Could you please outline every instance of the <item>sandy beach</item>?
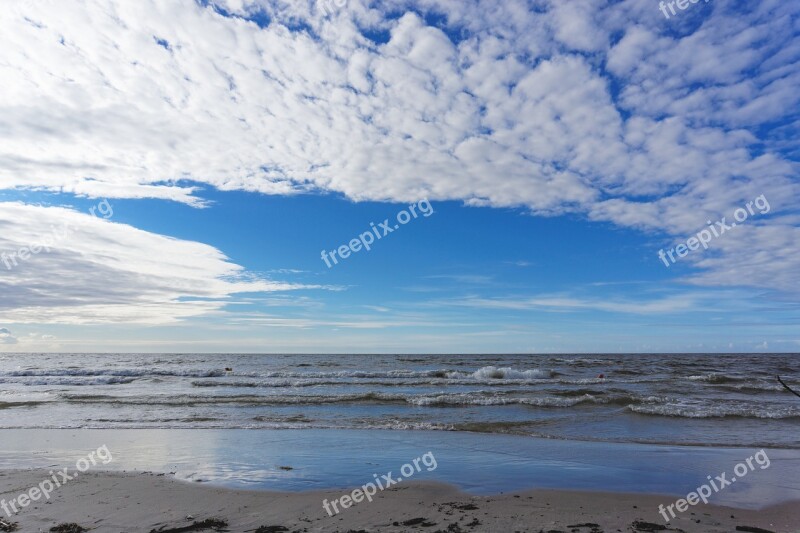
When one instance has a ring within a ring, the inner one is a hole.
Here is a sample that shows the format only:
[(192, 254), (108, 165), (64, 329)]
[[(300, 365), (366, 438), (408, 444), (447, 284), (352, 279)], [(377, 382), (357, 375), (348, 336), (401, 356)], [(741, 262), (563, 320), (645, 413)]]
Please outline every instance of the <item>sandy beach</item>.
[[(797, 486), (797, 458), (794, 450), (768, 449), (770, 467), (756, 468), (709, 498), (709, 504), (696, 503), (666, 522), (659, 509), (675, 503), (706, 482), (708, 474), (734, 476), (736, 465), (751, 456), (766, 457), (745, 448), (684, 447), (560, 441), (517, 436), (440, 432), (297, 430), (4, 430), (0, 451), (0, 507), (16, 501), (18, 511), (0, 517), (19, 526), (18, 531), (49, 531), (60, 524), (76, 524), (88, 531), (122, 533), (226, 530), (236, 532), (386, 532), (415, 531), (444, 532), (558, 532), (581, 533), (649, 531), (791, 533), (800, 531), (800, 490)], [(385, 481), (367, 500), (353, 491), (381, 478)], [(46, 480), (59, 481), (59, 487), (49, 487), (49, 499), (30, 492)], [(19, 506), (22, 493), (39, 498)], [(62, 529), (60, 533), (76, 533), (82, 529)], [(389, 485), (384, 474), (398, 481)]]
[(0, 533), (800, 533), (800, 76), (800, 1), (693, 0), (16, 0), (0, 9)]
[[(317, 491), (298, 493), (236, 490), (174, 480), (170, 476), (156, 473), (118, 473), (98, 472), (84, 475), (54, 492), (49, 502), (35, 502), (13, 518), (20, 531), (48, 531), (59, 524), (72, 523), (98, 533), (170, 531), (309, 532), (387, 531), (472, 532), (573, 532), (662, 531), (666, 527), (676, 531), (694, 532), (769, 531), (791, 533), (800, 531), (800, 502), (790, 502), (759, 510), (747, 510), (710, 505), (692, 509), (664, 526), (656, 510), (659, 504), (672, 499), (668, 496), (576, 491), (538, 490), (484, 497), (469, 495), (443, 483), (415, 482), (390, 488), (378, 494), (371, 503), (365, 501), (331, 517), (323, 509), (322, 500), (339, 498), (345, 491)], [(0, 471), (0, 493), (4, 497), (34, 486), (49, 475), (46, 470)]]

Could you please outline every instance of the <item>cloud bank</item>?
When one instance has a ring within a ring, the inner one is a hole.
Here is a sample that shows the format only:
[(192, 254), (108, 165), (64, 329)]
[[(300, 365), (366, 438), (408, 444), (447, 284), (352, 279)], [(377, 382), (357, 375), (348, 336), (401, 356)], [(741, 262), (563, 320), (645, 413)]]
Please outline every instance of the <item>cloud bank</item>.
[[(204, 244), (159, 235), (66, 208), (34, 206), (17, 202), (0, 202), (0, 293), (0, 314), (6, 322), (27, 323), (100, 324), (104, 323), (163, 324), (210, 313), (222, 308), (233, 294), (284, 291), (305, 288), (320, 288), (252, 278), (215, 248)], [(16, 341), (8, 330), (0, 330), (0, 344)]]
[[(749, 226), (702, 258), (689, 258), (701, 271), (693, 283), (724, 285), (748, 284), (793, 291), (800, 280), (800, 231), (796, 220), (800, 61), (799, 4), (769, 0), (750, 5), (708, 3), (666, 21), (652, 1), (430, 0), (368, 3), (350, 0), (342, 7), (323, 10), (324, 2), (149, 0), (122, 2), (90, 0), (82, 2), (13, 2), (0, 13), (0, 42), (5, 54), (0, 70), (0, 188), (40, 188), (96, 197), (161, 198), (203, 206), (202, 186), (284, 195), (305, 191), (334, 191), (355, 200), (413, 201), (423, 197), (497, 207), (518, 206), (544, 216), (572, 213), (659, 235), (668, 246), (748, 200), (765, 193), (775, 214), (767, 221)], [(222, 261), (208, 263), (216, 276)]]

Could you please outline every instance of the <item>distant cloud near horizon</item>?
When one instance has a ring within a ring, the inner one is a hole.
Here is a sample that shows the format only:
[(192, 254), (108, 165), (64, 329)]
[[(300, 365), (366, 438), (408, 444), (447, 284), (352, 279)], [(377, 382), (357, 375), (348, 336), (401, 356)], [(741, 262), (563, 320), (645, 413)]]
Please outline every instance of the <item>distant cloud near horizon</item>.
[(14, 337), (9, 329), (5, 328), (0, 328), (0, 344), (18, 344), (18, 338)]
[[(4, 294), (0, 304), (0, 312), (6, 321), (18, 323), (107, 324), (113, 323), (140, 324), (165, 324), (219, 310), (233, 294), (268, 292), (325, 287), (276, 282), (250, 275), (215, 248), (201, 243), (186, 241), (151, 233), (66, 208), (34, 206), (16, 202), (0, 202), (0, 244), (0, 290)], [(49, 250), (43, 249), (25, 259), (10, 255), (42, 243), (44, 236), (51, 234), (52, 228), (68, 226), (73, 230), (50, 239)]]

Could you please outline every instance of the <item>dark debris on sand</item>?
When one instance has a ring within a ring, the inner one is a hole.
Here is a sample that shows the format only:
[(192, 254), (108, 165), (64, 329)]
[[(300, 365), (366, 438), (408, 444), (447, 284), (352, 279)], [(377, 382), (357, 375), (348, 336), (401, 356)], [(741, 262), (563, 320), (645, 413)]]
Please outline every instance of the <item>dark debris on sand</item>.
[(452, 503), (447, 503), (443, 504), (458, 510), (477, 510), (479, 509), (477, 505), (473, 503), (458, 503), (454, 502)]
[(583, 528), (589, 528), (589, 533), (604, 533), (599, 524), (593, 523), (586, 523), (576, 524), (567, 526), (573, 532), (579, 532)]
[(649, 532), (664, 531), (668, 529), (667, 527), (659, 524), (651, 523), (644, 521), (634, 521), (630, 526), (636, 531)]
[(254, 533), (279, 533), (288, 532), (289, 530), (286, 526), (260, 526)]
[(0, 532), (13, 532), (19, 530), (19, 525), (14, 522), (8, 522), (0, 518)]
[(199, 531), (207, 530), (222, 531), (226, 529), (229, 524), (224, 520), (211, 518), (201, 521), (196, 521), (190, 525), (176, 528), (164, 529), (165, 526), (160, 529), (152, 529), (149, 533), (179, 533)]
[(751, 533), (775, 533), (772, 531), (756, 527), (748, 526), (737, 526), (736, 531)]
[(83, 533), (89, 530), (75, 523), (65, 523), (57, 526), (52, 527), (50, 530), (51, 533)]
[[(416, 526), (427, 527), (431, 527), (436, 525), (436, 522), (431, 522), (424, 518), (420, 517), (403, 521), (402, 524), (403, 526), (407, 526), (412, 527)], [(396, 526), (402, 525), (400, 522), (394, 522), (393, 525)]]

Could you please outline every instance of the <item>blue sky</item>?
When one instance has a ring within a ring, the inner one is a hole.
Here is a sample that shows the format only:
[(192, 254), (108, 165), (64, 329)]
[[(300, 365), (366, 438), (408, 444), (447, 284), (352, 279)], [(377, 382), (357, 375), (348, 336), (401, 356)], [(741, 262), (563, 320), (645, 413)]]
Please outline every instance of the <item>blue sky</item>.
[[(45, 10), (34, 3), (15, 5), (0, 15), (1, 43), (7, 51), (0, 123), (0, 252), (16, 259), (0, 266), (0, 351), (461, 352), (701, 352), (798, 351), (798, 275), (800, 264), (797, 169), (798, 82), (800, 78), (799, 7), (778, 2), (693, 4), (666, 20), (655, 1), (347, 2), (326, 11), (315, 2), (153, 0), (136, 5), (109, 1)], [(433, 209), (329, 269), (319, 254), (342, 245), (426, 198)], [(658, 251), (671, 249), (760, 196), (770, 204), (667, 268)], [(48, 250), (17, 256), (50, 237)]]

